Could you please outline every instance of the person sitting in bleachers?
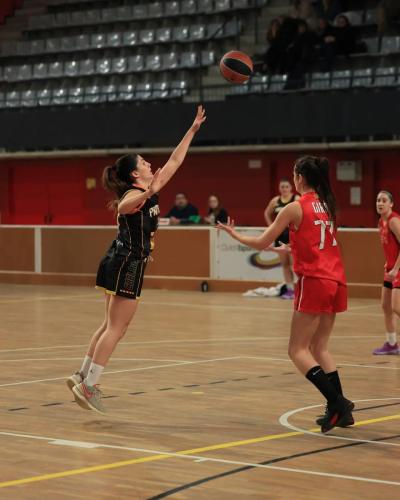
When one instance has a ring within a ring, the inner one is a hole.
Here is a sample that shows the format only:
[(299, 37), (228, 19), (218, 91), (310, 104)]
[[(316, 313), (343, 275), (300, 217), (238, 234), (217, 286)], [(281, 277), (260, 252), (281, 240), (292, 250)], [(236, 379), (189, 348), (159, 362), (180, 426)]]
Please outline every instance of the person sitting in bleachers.
[(218, 222), (226, 223), (228, 220), (228, 214), (226, 210), (221, 206), (219, 198), (215, 195), (210, 195), (208, 201), (208, 215), (203, 219), (205, 224), (214, 225)]
[(184, 193), (177, 193), (175, 199), (175, 204), (169, 211), (165, 216), (165, 217), (170, 219), (170, 225), (189, 224), (194, 224), (199, 223), (200, 219), (199, 213), (197, 208), (193, 205), (189, 203), (187, 195)]
[(356, 36), (353, 28), (345, 15), (339, 15), (336, 20), (336, 26), (331, 26), (326, 19), (322, 18), (319, 19), (319, 29), (317, 34), (319, 39), (318, 46), (322, 60), (321, 71), (330, 71), (337, 55), (343, 55), (348, 56), (355, 51), (356, 45)]

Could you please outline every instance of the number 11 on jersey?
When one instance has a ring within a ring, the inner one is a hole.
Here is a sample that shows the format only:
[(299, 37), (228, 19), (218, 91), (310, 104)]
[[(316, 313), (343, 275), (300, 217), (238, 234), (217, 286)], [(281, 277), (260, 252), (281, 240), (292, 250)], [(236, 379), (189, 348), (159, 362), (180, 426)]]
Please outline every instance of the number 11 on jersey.
[(320, 225), (321, 233), (319, 248), (321, 250), (325, 248), (326, 231), (328, 229), (332, 236), (332, 246), (337, 246), (337, 242), (333, 235), (334, 231), (334, 225), (333, 221), (329, 221), (315, 220), (314, 223), (316, 226)]

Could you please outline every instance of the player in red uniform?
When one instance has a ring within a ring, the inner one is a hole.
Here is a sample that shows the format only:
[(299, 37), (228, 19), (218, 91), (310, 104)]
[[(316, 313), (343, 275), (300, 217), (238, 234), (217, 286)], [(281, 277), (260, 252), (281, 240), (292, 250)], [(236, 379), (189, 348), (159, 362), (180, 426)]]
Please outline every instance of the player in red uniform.
[(336, 210), (336, 201), (330, 185), (329, 174), (329, 162), (324, 158), (307, 156), (297, 160), (294, 166), (294, 181), (297, 191), (301, 194), (301, 198), (282, 209), (273, 223), (259, 236), (245, 236), (234, 229), (234, 223), (230, 221), (226, 225), (219, 223), (216, 228), (224, 230), (241, 243), (260, 250), (269, 247), (288, 225), (290, 229), (290, 239), (295, 271), (299, 278), (296, 289), (289, 345), (289, 355), (295, 365), (306, 378), (315, 385), (327, 401), (325, 416), (317, 420), (323, 434), (336, 426), (347, 426), (355, 423), (351, 413), (354, 407), (353, 403), (344, 397), (338, 372), (334, 361), (328, 350), (328, 341), (333, 328), (336, 313), (347, 310), (347, 293), (344, 269), (336, 238), (335, 218)]
[(379, 355), (396, 355), (400, 354), (400, 350), (396, 336), (396, 315), (400, 317), (400, 215), (393, 211), (393, 207), (394, 203), (392, 194), (387, 191), (380, 191), (378, 194), (376, 204), (377, 211), (380, 216), (379, 225), (380, 236), (386, 260), (384, 270), (384, 278), (381, 297), (386, 329), (386, 341), (383, 346), (374, 350), (372, 354)]

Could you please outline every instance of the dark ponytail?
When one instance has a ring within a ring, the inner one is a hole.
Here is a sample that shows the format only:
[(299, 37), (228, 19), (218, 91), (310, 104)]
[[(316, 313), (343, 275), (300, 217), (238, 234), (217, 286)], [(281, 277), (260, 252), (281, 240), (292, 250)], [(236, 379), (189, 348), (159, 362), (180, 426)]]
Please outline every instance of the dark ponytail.
[(131, 173), (137, 169), (137, 155), (125, 155), (116, 160), (114, 165), (105, 167), (103, 171), (102, 178), (103, 187), (116, 195), (116, 199), (109, 203), (109, 208), (115, 210), (120, 199), (131, 186), (133, 182), (131, 175)]
[(303, 176), (306, 184), (316, 192), (321, 202), (326, 208), (326, 210), (332, 220), (336, 222), (336, 200), (330, 184), (329, 171), (329, 163), (327, 159), (323, 157), (305, 156), (296, 161), (294, 169), (296, 174)]

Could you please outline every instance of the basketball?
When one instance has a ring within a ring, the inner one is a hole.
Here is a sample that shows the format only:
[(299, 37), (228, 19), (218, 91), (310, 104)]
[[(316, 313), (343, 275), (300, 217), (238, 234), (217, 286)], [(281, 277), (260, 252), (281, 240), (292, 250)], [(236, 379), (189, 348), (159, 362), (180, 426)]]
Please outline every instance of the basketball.
[(247, 82), (251, 76), (253, 71), (253, 63), (250, 57), (246, 54), (242, 52), (238, 51), (230, 51), (224, 55), (221, 59), (220, 64), (220, 70), (222, 75), (225, 79), (231, 83), (238, 84), (242, 84)]

